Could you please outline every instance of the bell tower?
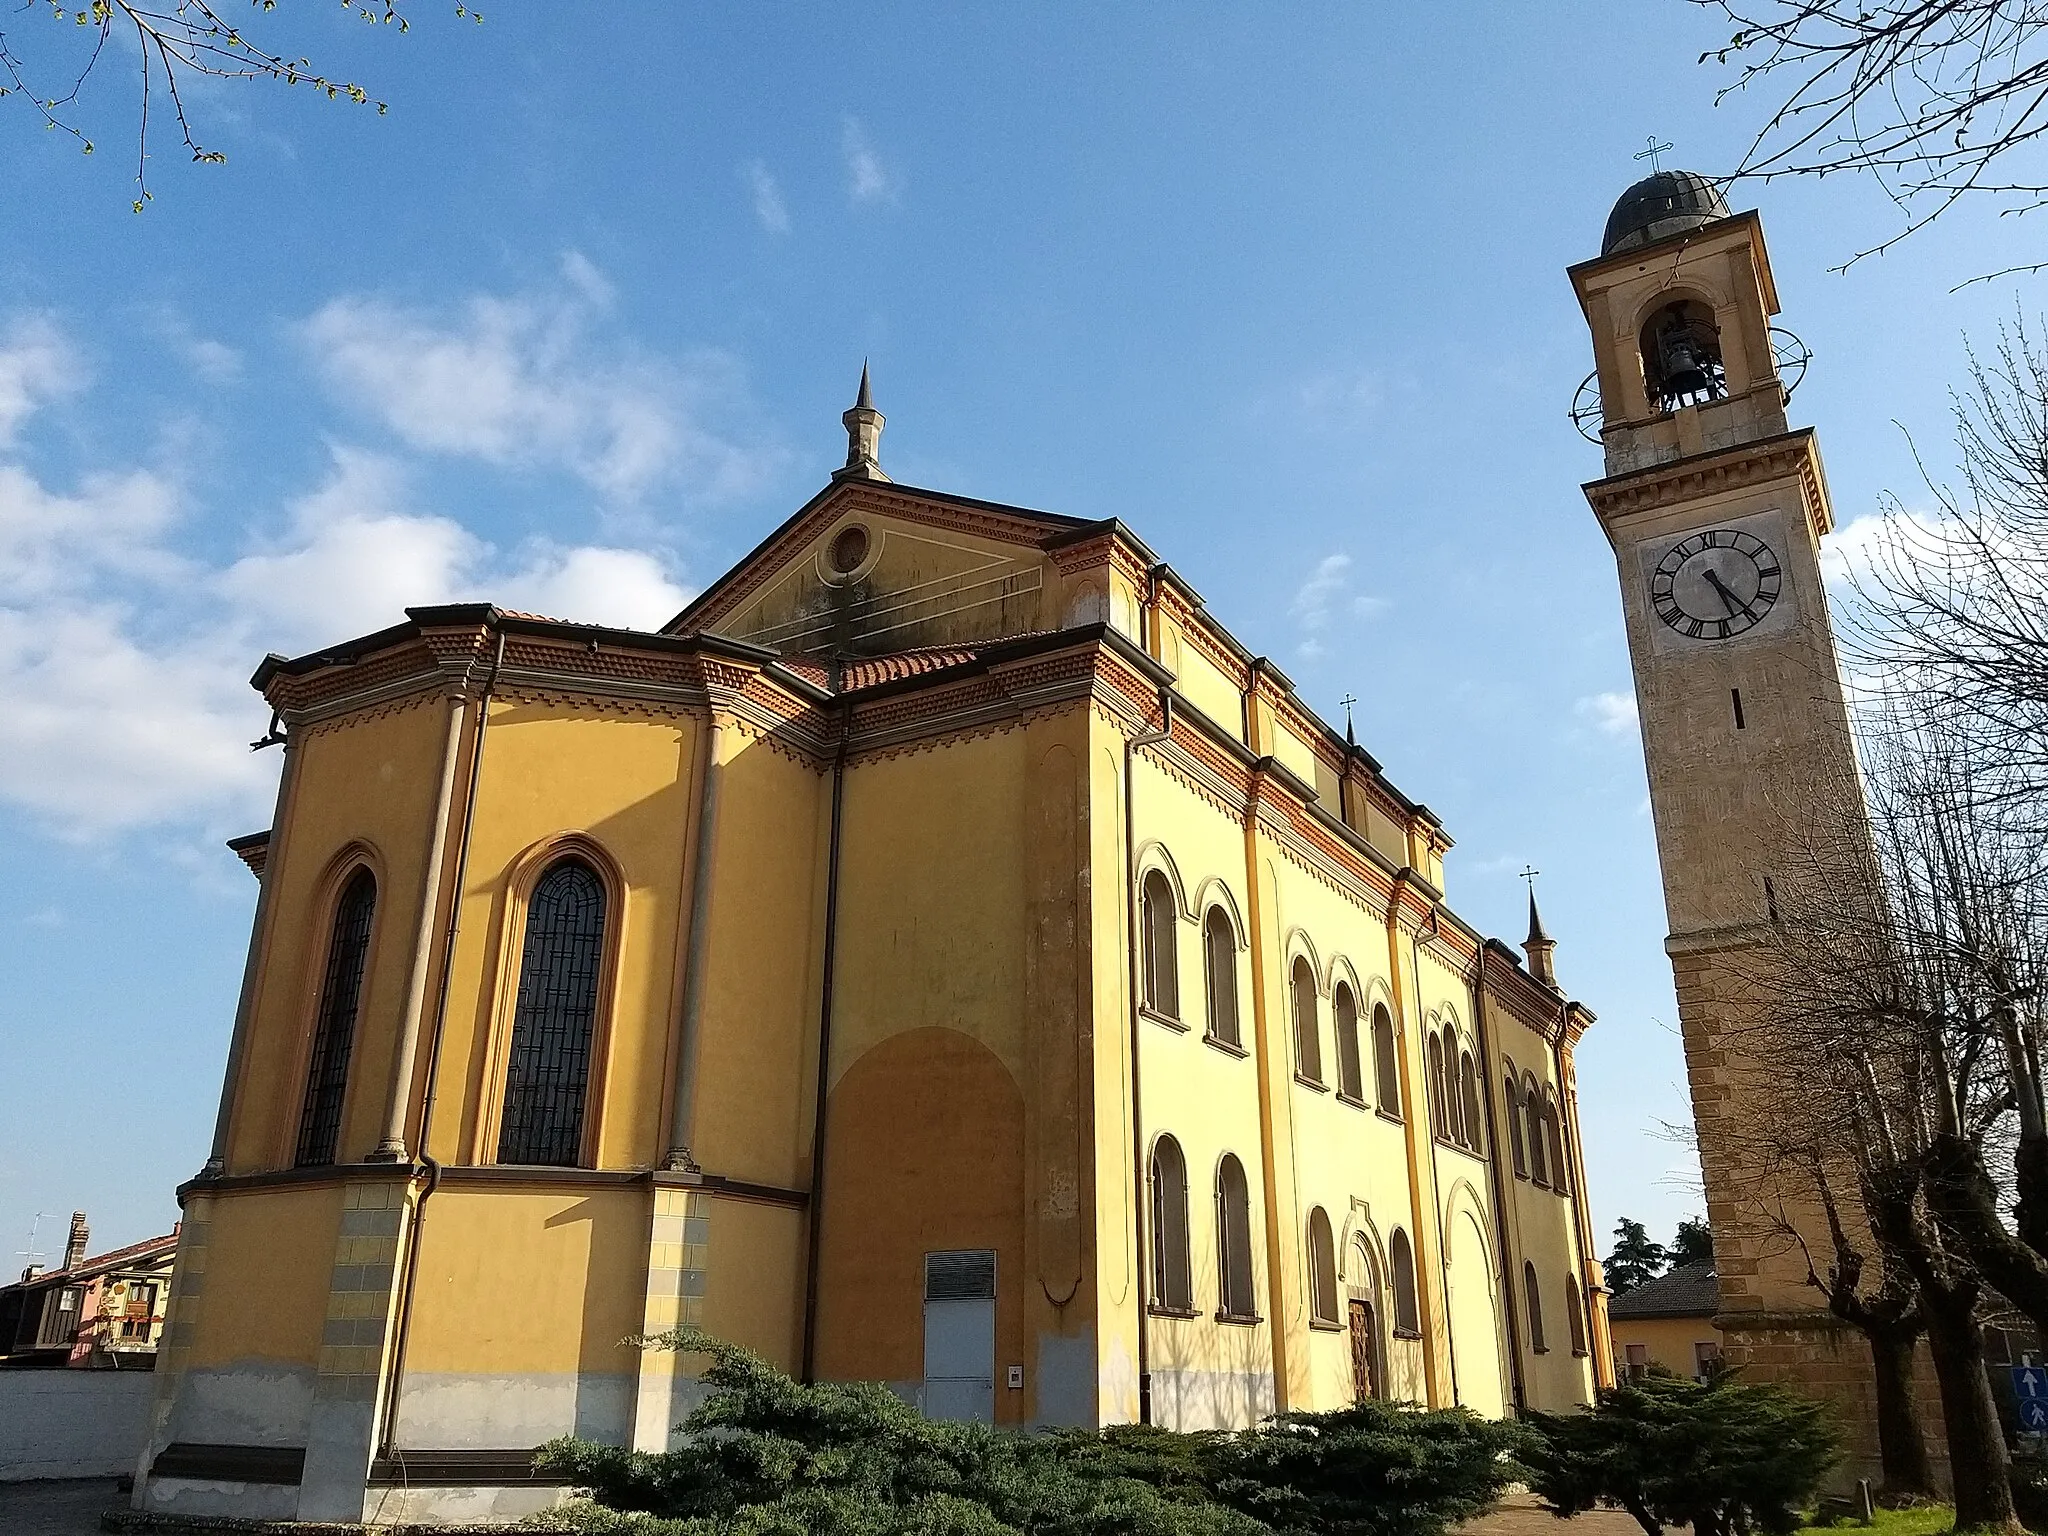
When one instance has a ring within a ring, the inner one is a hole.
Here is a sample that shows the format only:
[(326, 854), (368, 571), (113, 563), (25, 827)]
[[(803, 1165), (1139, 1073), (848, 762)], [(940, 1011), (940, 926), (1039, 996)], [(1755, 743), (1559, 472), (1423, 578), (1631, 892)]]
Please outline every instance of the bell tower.
[[(1731, 213), (1712, 183), (1686, 172), (1664, 171), (1627, 189), (1610, 215), (1600, 255), (1569, 270), (1591, 334), (1598, 404), (1573, 413), (1604, 448), (1606, 475), (1583, 488), (1616, 556), (1667, 909), (1668, 939), (1718, 1269), (1724, 1350), (1731, 1362), (1845, 1401), (1845, 1422), (1870, 1424), (1869, 1359), (1860, 1335), (1843, 1332), (1805, 1282), (1805, 1261), (1762, 1220), (1731, 1117), (1741, 1106), (1743, 978), (1758, 974), (1741, 961), (1777, 917), (1773, 863), (1790, 815), (1820, 792), (1856, 794), (1853, 747), (1819, 563), (1820, 540), (1833, 524), (1815, 433), (1787, 425), (1789, 392), (1770, 324), (1779, 306), (1759, 217)], [(1816, 1217), (1815, 1252), (1828, 1251)]]

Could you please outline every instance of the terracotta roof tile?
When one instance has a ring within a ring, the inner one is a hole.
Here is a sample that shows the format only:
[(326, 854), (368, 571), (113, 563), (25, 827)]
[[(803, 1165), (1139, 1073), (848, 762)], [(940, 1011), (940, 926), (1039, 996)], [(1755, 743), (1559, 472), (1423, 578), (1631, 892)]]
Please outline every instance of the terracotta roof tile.
[(1719, 1311), (1718, 1279), (1714, 1263), (1709, 1260), (1681, 1266), (1610, 1300), (1608, 1310), (1611, 1319), (1710, 1317)]
[(159, 1258), (175, 1250), (178, 1235), (174, 1232), (154, 1237), (96, 1256), (89, 1257), (68, 1268), (46, 1271), (25, 1282), (17, 1281), (15, 1285), (26, 1284), (40, 1286), (54, 1281), (87, 1278), (130, 1263)]

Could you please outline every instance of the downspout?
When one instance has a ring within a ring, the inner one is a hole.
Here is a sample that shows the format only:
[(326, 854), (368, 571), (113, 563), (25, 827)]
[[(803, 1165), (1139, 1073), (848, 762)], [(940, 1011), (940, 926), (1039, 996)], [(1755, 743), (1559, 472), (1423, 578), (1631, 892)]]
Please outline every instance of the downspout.
[(1518, 1414), (1528, 1407), (1512, 1268), (1507, 1207), (1493, 1088), (1493, 1069), (1485, 1010), (1484, 976), (1487, 945), (1482, 938), (1478, 948), (1472, 994), (1474, 1019), (1481, 1061), (1479, 1067), (1485, 1112), (1489, 1171), (1492, 1190), (1505, 1322), (1508, 1338), (1514, 1405)]
[[(1398, 877), (1388, 912), (1389, 965), (1402, 1041), (1397, 1057), (1401, 1080), (1410, 1194), (1410, 1224), (1416, 1234), (1411, 1246), (1416, 1294), (1417, 1322), (1421, 1336), (1426, 1394), (1429, 1407), (1443, 1407), (1434, 1342), (1435, 1299), (1422, 1283), (1422, 1266), (1413, 1249), (1420, 1244), (1423, 1233), (1422, 1156), (1425, 1151), (1431, 1159), (1431, 1185), (1434, 1189), (1433, 1130), (1430, 1121), (1431, 1108), (1426, 1091), (1419, 1095), (1414, 1091), (1414, 1074), (1411, 1069), (1411, 1049), (1423, 1048), (1414, 1038), (1421, 1031), (1421, 1019), (1411, 1016), (1408, 995), (1419, 988), (1419, 975), (1414, 988), (1405, 980), (1398, 949), (1402, 881)], [(1419, 1123), (1423, 1148), (1418, 1151), (1416, 1131)]]
[(692, 1150), (709, 924), (708, 908), (716, 844), (725, 730), (714, 707), (707, 707), (706, 747), (698, 797), (682, 1004), (668, 1148), (663, 1166), (670, 1171), (699, 1172)]
[[(840, 733), (833, 763), (825, 905), (813, 1140), (808, 1210), (804, 1328), (801, 1359), (801, 1381), (814, 1382), (826, 1152), (827, 1098), (829, 1089), (836, 958), (836, 920), (842, 844), (844, 779), (850, 732), (849, 707), (842, 701), (839, 707)], [(832, 681), (835, 693), (842, 683), (838, 662), (834, 663)]]
[[(1588, 1350), (1594, 1364), (1595, 1387), (1613, 1384), (1614, 1374), (1611, 1353), (1611, 1335), (1606, 1327), (1595, 1328), (1593, 1298), (1597, 1291), (1591, 1280), (1592, 1253), (1586, 1242), (1590, 1216), (1587, 1206), (1574, 1085), (1568, 1089), (1563, 1052), (1570, 1005), (1560, 1003), (1560, 1034), (1551, 1051), (1559, 1088), (1560, 1114), (1564, 1117), (1566, 1134), (1561, 1137), (1570, 1166), (1567, 1171), (1573, 1185), (1570, 1200), (1578, 1249), (1582, 1316)], [(1604, 1283), (1597, 1290), (1604, 1295)]]
[[(1439, 1289), (1445, 1300), (1444, 1338), (1453, 1405), (1459, 1401), (1455, 1335), (1450, 1316), (1448, 1257), (1434, 1130), (1431, 1124), (1428, 1142), (1429, 1149), (1430, 1195), (1434, 1216), (1433, 1224), (1437, 1234), (1437, 1266), (1439, 1277)], [(1418, 1009), (1421, 1001), (1421, 976), (1419, 964), (1419, 930), (1411, 938), (1411, 955)], [(1445, 1073), (1443, 1095), (1447, 1099), (1452, 1091), (1451, 1071)], [(1437, 903), (1433, 900), (1430, 917), (1433, 924), (1436, 918)]]
[(427, 1075), (417, 1151), (427, 1180), (414, 1205), (403, 1259), (404, 1275), (393, 1340), (392, 1361), (381, 1425), (379, 1455), (388, 1460), (395, 1452), (396, 1426), (426, 1206), (441, 1184), (442, 1164), (430, 1154), (429, 1135), (438, 1093), (438, 1068), (476, 806), (490, 703), (503, 662), (506, 636), (499, 628), (490, 670), (477, 700), (477, 713), (449, 913), (442, 944), (442, 959), (427, 1060)]
[(387, 1114), (382, 1138), (366, 1160), (395, 1163), (408, 1161), (405, 1134), (423, 1019), (425, 1014), (448, 831), (466, 701), (459, 694), (450, 700), (447, 732), (427, 853), (421, 879), (421, 910), (407, 985), (406, 999), (387, 1094)]
[(1161, 728), (1143, 730), (1125, 739), (1123, 783), (1124, 815), (1124, 899), (1127, 917), (1126, 969), (1128, 1004), (1133, 1185), (1134, 1261), (1134, 1291), (1140, 1424), (1152, 1423), (1152, 1405), (1147, 1318), (1150, 1270), (1147, 1253), (1147, 1178), (1140, 1084), (1141, 1011), (1140, 1002), (1139, 900), (1136, 885), (1133, 773), (1136, 749), (1170, 740), (1173, 725), (1172, 692), (1169, 685), (1159, 686)]
[(260, 963), (267, 936), (267, 921), (288, 827), (297, 756), (289, 737), (277, 736), (275, 727), (259, 746), (275, 738), (283, 743), (283, 755), (271, 826), (271, 842), (267, 850), (252, 924), (246, 960), (209, 1154), (199, 1177), (217, 1177), (225, 1172), (232, 1117), (258, 985)]

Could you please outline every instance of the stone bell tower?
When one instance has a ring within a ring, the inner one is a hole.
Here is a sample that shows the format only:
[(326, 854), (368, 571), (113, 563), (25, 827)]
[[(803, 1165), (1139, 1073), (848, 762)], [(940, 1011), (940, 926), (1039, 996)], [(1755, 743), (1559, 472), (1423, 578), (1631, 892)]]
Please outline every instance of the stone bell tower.
[[(1862, 1336), (1841, 1329), (1806, 1282), (1805, 1258), (1762, 1220), (1731, 1116), (1739, 1111), (1744, 1035), (1738, 1024), (1759, 970), (1742, 962), (1777, 915), (1772, 860), (1790, 813), (1820, 792), (1856, 796), (1855, 759), (1819, 563), (1820, 540), (1833, 523), (1814, 431), (1787, 426), (1788, 393), (1769, 323), (1779, 307), (1760, 221), (1754, 212), (1732, 214), (1711, 182), (1686, 172), (1665, 171), (1628, 188), (1609, 217), (1599, 257), (1569, 269), (1591, 333), (1599, 408), (1574, 411), (1605, 448), (1606, 476), (1583, 487), (1617, 558), (1667, 911), (1668, 938), (1717, 1263), (1724, 1353), (1756, 1377), (1777, 1377), (1842, 1401), (1846, 1423), (1870, 1425), (1870, 1361)], [(1815, 1253), (1829, 1251), (1816, 1216)]]

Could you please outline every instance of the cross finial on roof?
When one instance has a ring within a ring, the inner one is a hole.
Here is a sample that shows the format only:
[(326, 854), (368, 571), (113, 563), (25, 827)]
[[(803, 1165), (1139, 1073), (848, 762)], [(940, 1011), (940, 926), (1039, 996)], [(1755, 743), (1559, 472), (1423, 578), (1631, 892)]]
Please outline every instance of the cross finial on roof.
[(1356, 743), (1353, 721), (1352, 710), (1357, 701), (1354, 695), (1348, 693), (1339, 701), (1346, 713), (1346, 733), (1347, 745), (1355, 747)]
[(1649, 160), (1653, 175), (1661, 170), (1660, 157), (1662, 153), (1671, 151), (1675, 146), (1669, 142), (1660, 142), (1654, 134), (1648, 137), (1646, 149), (1635, 154), (1634, 158), (1639, 161)]
[(1532, 866), (1525, 866), (1524, 870), (1520, 872), (1520, 877), (1525, 879), (1533, 897), (1533, 883), (1535, 878), (1539, 876), (1541, 872)]

